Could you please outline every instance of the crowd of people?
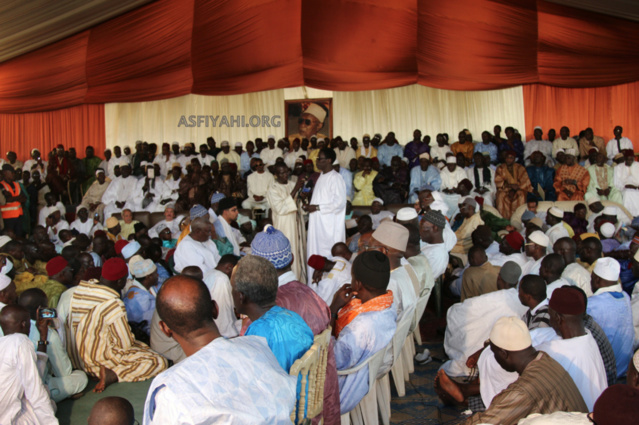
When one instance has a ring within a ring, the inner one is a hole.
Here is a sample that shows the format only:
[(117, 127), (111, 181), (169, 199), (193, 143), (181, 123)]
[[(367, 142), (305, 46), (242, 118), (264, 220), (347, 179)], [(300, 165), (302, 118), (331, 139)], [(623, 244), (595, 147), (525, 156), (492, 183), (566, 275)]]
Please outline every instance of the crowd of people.
[[(416, 129), (412, 140), (401, 146), (393, 133), (355, 138), (283, 138), (219, 144), (211, 137), (196, 150), (194, 144), (136, 142), (135, 147), (105, 149), (103, 159), (88, 145), (81, 160), (73, 147), (59, 146), (44, 158), (37, 147), (23, 164), (12, 151), (1, 161), (0, 200), (0, 377), (0, 423), (55, 423), (56, 402), (82, 396), (94, 379), (93, 391), (102, 392), (111, 384), (152, 380), (144, 408), (143, 423), (290, 423), (301, 385), (289, 371), (327, 328), (331, 330), (321, 416), (326, 424), (340, 424), (340, 416), (354, 409), (369, 390), (367, 367), (345, 376), (337, 373), (359, 366), (381, 350), (387, 350), (380, 374), (387, 373), (395, 360), (389, 347), (401, 320), (421, 315), (416, 306), (438, 281), (446, 295), (460, 299), (448, 311), (444, 347), (449, 358), (432, 384), (443, 402), (463, 406), (474, 412), (464, 423), (559, 423), (567, 417), (575, 423), (631, 423), (639, 405), (639, 286), (639, 168), (632, 143), (618, 125), (607, 143), (589, 128), (572, 137), (568, 128), (534, 131), (534, 138), (526, 142), (514, 128), (496, 126), (476, 141), (468, 130), (461, 130), (455, 143), (442, 133), (433, 140)], [(132, 423), (134, 412), (128, 400), (109, 396), (94, 405), (89, 424)], [(566, 206), (539, 207), (543, 201), (576, 201)], [(422, 364), (432, 359), (424, 349), (414, 359)], [(140, 219), (142, 213), (163, 218), (156, 222)]]

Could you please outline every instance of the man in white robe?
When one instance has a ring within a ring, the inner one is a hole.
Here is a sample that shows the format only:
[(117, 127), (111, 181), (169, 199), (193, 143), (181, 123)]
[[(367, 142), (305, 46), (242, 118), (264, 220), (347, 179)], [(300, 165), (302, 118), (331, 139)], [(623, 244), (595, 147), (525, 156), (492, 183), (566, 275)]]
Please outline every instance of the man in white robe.
[[(507, 284), (503, 279), (498, 279), (498, 291), (485, 294), (467, 299), (450, 307), (447, 313), (447, 325), (444, 344), (444, 348), (450, 360), (442, 366), (448, 376), (470, 376), (470, 370), (465, 363), (467, 359), (483, 347), (483, 343), (488, 337), (493, 326), (498, 319), (505, 316), (515, 316), (520, 317), (527, 311), (527, 307), (521, 304), (519, 297), (519, 292), (514, 285)], [(515, 262), (503, 265), (502, 270), (512, 268), (517, 272), (519, 267)]]
[(84, 195), (81, 205), (87, 208), (91, 215), (98, 214), (98, 219), (102, 222), (104, 217), (103, 216), (104, 205), (102, 201), (102, 198), (105, 192), (108, 188), (111, 182), (111, 179), (105, 176), (105, 171), (100, 168), (96, 170), (96, 181), (93, 182)]
[[(241, 161), (240, 156), (234, 151), (230, 150), (230, 145), (228, 141), (223, 141), (221, 144), (221, 151), (217, 155), (216, 159), (219, 164), (225, 159), (230, 163), (235, 163), (239, 169)], [(199, 155), (198, 158), (203, 165), (210, 165), (210, 161), (207, 163), (202, 161), (204, 160)]]
[(372, 229), (374, 230), (378, 228), (381, 223), (383, 219), (391, 219), (391, 221), (395, 214), (389, 211), (383, 210), (384, 202), (381, 198), (375, 198), (371, 205), (371, 212), (369, 215), (372, 221)]
[(430, 210), (424, 214), (420, 223), (421, 250), (421, 254), (428, 260), (432, 270), (434, 280), (436, 280), (445, 273), (449, 260), (449, 252), (445, 247), (443, 236), (443, 232), (446, 222), (445, 217), (438, 211)]
[(255, 208), (265, 210), (268, 214), (269, 203), (266, 197), (269, 188), (274, 179), (273, 175), (265, 169), (264, 162), (260, 159), (255, 159), (255, 171), (248, 176), (247, 181), (247, 192), (248, 198), (242, 202), (242, 208), (251, 210)]
[[(303, 207), (309, 214), (307, 246), (307, 259), (312, 255), (328, 256), (335, 243), (345, 241), (346, 188), (344, 181), (339, 173), (335, 172), (332, 165), (335, 160), (335, 152), (328, 148), (323, 148), (318, 155), (316, 164), (321, 173), (314, 187), (311, 202)], [(307, 271), (307, 276), (312, 276), (313, 270), (309, 267)]]
[(88, 209), (81, 204), (76, 211), (77, 218), (70, 225), (70, 229), (75, 230), (88, 236), (92, 237), (96, 230), (103, 230), (103, 227), (100, 223), (98, 218), (89, 217)]
[(231, 256), (225, 255), (220, 261), (216, 267), (205, 274), (203, 280), (209, 290), (211, 299), (215, 301), (217, 305), (218, 313), (214, 321), (221, 335), (227, 338), (232, 338), (238, 336), (242, 326), (242, 319), (237, 319), (234, 308), (232, 292), (232, 288), (230, 282), (230, 273), (237, 262), (237, 257), (229, 258)]
[(456, 214), (458, 202), (461, 197), (457, 192), (457, 188), (462, 181), (468, 178), (466, 171), (461, 167), (457, 165), (457, 159), (453, 156), (448, 156), (446, 160), (446, 167), (442, 169), (440, 174), (441, 180), (441, 188), (442, 196), (449, 209), (447, 217), (451, 218)]
[[(349, 283), (351, 279), (351, 271), (352, 265), (350, 262), (351, 257), (350, 252), (344, 252), (345, 244), (339, 243), (332, 248), (331, 255), (327, 258), (316, 256), (315, 258), (321, 259), (317, 270), (321, 270), (321, 278), (316, 282), (309, 283), (309, 285), (328, 305), (332, 302), (334, 294), (345, 284)], [(309, 259), (309, 265), (315, 265), (314, 259)], [(342, 256), (347, 254), (348, 258)]]
[(467, 177), (473, 185), (473, 188), (469, 195), (473, 197), (478, 196), (484, 198), (484, 204), (490, 206), (494, 206), (494, 201), (496, 190), (495, 181), (495, 172), (490, 166), (490, 157), (486, 151), (484, 155), (480, 152), (476, 152), (474, 155), (475, 165), (467, 168)]
[(522, 275), (533, 274), (539, 275), (542, 260), (546, 255), (547, 249), (550, 243), (549, 237), (540, 231), (533, 231), (528, 237), (525, 246), (525, 253), (528, 258), (528, 262), (522, 265)]
[(169, 203), (173, 203), (177, 201), (179, 197), (179, 187), (181, 179), (182, 174), (182, 170), (181, 166), (179, 162), (174, 162), (168, 177), (164, 180), (163, 185), (163, 189), (162, 193), (160, 197), (160, 204), (165, 205)]
[(149, 229), (148, 232), (149, 237), (154, 238), (159, 236), (158, 231), (162, 226), (166, 226), (171, 232), (173, 239), (178, 239), (181, 233), (180, 226), (180, 222), (183, 216), (175, 217), (175, 205), (169, 202), (164, 208), (164, 220), (162, 220)]
[(160, 324), (163, 332), (179, 341), (187, 358), (158, 376), (154, 379), (148, 392), (144, 410), (144, 424), (189, 423), (290, 423), (290, 415), (294, 408), (296, 399), (296, 377), (288, 375), (281, 367), (264, 339), (253, 336), (229, 339), (223, 338), (213, 320), (214, 313), (206, 286), (194, 279), (182, 276), (175, 276), (166, 281), (158, 295), (157, 310), (161, 320)]
[(224, 231), (224, 235), (233, 246), (233, 255), (240, 256), (242, 248), (247, 245), (246, 240), (239, 230), (231, 226), (232, 222), (236, 221), (239, 213), (238, 211), (236, 202), (234, 198), (224, 198), (219, 202), (217, 223), (221, 226)]
[(544, 154), (546, 158), (546, 165), (552, 166), (553, 162), (552, 157), (553, 144), (547, 140), (543, 139), (543, 129), (539, 126), (535, 126), (533, 134), (534, 138), (525, 143), (524, 148), (524, 157), (526, 166), (531, 165), (531, 160), (530, 158), (533, 152), (538, 151)]
[(548, 253), (552, 253), (553, 252), (552, 248), (555, 242), (560, 239), (564, 237), (568, 237), (569, 235), (563, 223), (564, 211), (556, 207), (551, 207), (548, 211), (546, 218), (546, 224), (548, 224), (549, 228), (545, 233), (549, 238)]
[(104, 220), (110, 218), (114, 213), (119, 212), (126, 208), (136, 212), (134, 195), (137, 185), (137, 179), (131, 175), (131, 167), (127, 161), (120, 162), (121, 176), (113, 179), (111, 183), (102, 196), (102, 203), (105, 205), (104, 210)]
[(211, 239), (211, 232), (212, 224), (208, 221), (208, 217), (199, 217), (191, 222), (191, 233), (184, 238), (178, 245), (174, 254), (175, 268), (176, 272), (181, 272), (186, 266), (198, 266), (202, 271), (205, 274), (216, 267), (220, 259), (219, 253), (215, 244)]
[(275, 141), (275, 136), (269, 134), (268, 139), (268, 147), (264, 149), (259, 153), (262, 160), (266, 166), (274, 165), (278, 157), (284, 157), (284, 154), (281, 148), (275, 146), (276, 142)]
[(634, 150), (634, 147), (632, 141), (626, 137), (622, 137), (623, 128), (620, 126), (616, 126), (613, 132), (615, 137), (613, 139), (609, 140), (606, 146), (606, 152), (609, 164), (612, 164), (613, 159), (617, 154), (621, 153), (625, 150)]
[(613, 181), (615, 186), (622, 194), (624, 207), (634, 216), (639, 216), (639, 163), (636, 162), (634, 156), (634, 151), (626, 150), (624, 154), (625, 158), (625, 163), (614, 166), (614, 174)]
[(289, 181), (290, 170), (284, 164), (278, 164), (274, 167), (275, 179), (270, 184), (266, 193), (266, 198), (270, 207), (272, 212), (273, 226), (282, 232), (290, 242), (293, 255), (292, 271), (300, 282), (307, 283), (306, 274), (306, 268), (304, 264), (304, 260), (306, 256), (305, 250), (306, 232), (301, 212), (296, 201), (299, 190), (304, 184), (304, 179), (298, 179), (297, 182)]
[[(1, 378), (0, 383), (0, 424), (58, 424), (48, 392), (42, 380), (42, 374), (38, 367), (38, 360), (32, 343), (28, 336), (30, 328), (30, 322), (28, 312), (19, 306), (8, 306), (0, 314), (0, 324), (6, 336), (0, 337), (0, 374)], [(17, 326), (23, 328), (21, 332), (15, 331)], [(47, 354), (41, 353), (45, 359)]]
[(135, 201), (137, 211), (159, 212), (163, 211), (164, 207), (160, 202), (162, 197), (164, 184), (163, 180), (160, 176), (156, 176), (153, 167), (147, 163), (143, 162), (146, 165), (141, 167), (144, 171), (144, 178), (138, 179), (134, 194), (134, 203)]
[(344, 168), (348, 170), (352, 159), (356, 159), (355, 152), (345, 141), (340, 139), (338, 142), (338, 147), (339, 148), (335, 149), (337, 160), (339, 163), (340, 167)]
[[(607, 386), (606, 372), (599, 348), (591, 333), (584, 327), (583, 318), (586, 309), (584, 297), (579, 291), (571, 288), (561, 288), (549, 302), (550, 321), (551, 327), (539, 328), (530, 331), (533, 347), (548, 354), (564, 368), (572, 378), (580, 392), (589, 410), (592, 411), (595, 401)], [(480, 390), (483, 402), (488, 408), (493, 398), (518, 378), (517, 373), (507, 372), (498, 365), (490, 348), (486, 348), (479, 357), (478, 365), (481, 377), (480, 382)]]

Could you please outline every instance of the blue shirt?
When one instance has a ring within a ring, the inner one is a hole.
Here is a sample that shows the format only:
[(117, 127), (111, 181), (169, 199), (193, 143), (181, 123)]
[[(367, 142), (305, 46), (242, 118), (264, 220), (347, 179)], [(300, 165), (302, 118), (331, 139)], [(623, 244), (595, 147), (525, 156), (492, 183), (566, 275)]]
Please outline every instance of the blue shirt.
[(136, 280), (135, 283), (128, 291), (123, 298), (123, 302), (125, 306), (127, 314), (127, 318), (129, 322), (138, 323), (146, 320), (146, 324), (142, 327), (147, 335), (150, 334), (150, 327), (153, 315), (155, 309), (156, 299), (149, 291), (144, 288)]
[(353, 176), (352, 172), (340, 166), (340, 170), (339, 173), (342, 177), (345, 183), (346, 187), (346, 195), (349, 200), (352, 200), (354, 195), (353, 190)]
[(591, 296), (588, 300), (587, 313), (592, 316), (602, 329), (608, 338), (615, 354), (618, 378), (625, 375), (631, 358), (633, 354), (634, 330), (631, 306), (629, 296), (624, 292), (602, 292)]
[(397, 143), (392, 146), (388, 146), (387, 144), (383, 144), (378, 147), (377, 157), (380, 163), (380, 165), (384, 166), (389, 167), (392, 159), (394, 156), (398, 156), (403, 159), (403, 150), (401, 146)]
[(313, 343), (314, 337), (311, 329), (297, 313), (291, 311), (278, 306), (274, 306), (261, 317), (250, 325), (247, 329), (245, 336), (254, 335), (264, 337), (267, 341), (268, 345), (282, 368), (288, 373), (293, 363), (299, 358), (303, 356)]
[[(538, 184), (541, 186), (545, 193), (545, 201), (556, 201), (557, 199), (556, 191), (554, 187), (555, 170), (547, 166), (537, 167), (532, 165), (525, 168), (531, 182), (533, 189), (537, 189)], [(541, 199), (537, 200), (541, 202)]]
[(409, 203), (417, 202), (419, 190), (426, 185), (431, 185), (435, 190), (439, 190), (441, 186), (441, 179), (439, 170), (431, 164), (426, 171), (423, 171), (420, 166), (412, 168), (410, 174)]
[(498, 149), (496, 145), (492, 143), (486, 144), (482, 143), (476, 143), (474, 149), (474, 153), (478, 152), (482, 153), (487, 152), (489, 153), (491, 163), (495, 164), (498, 160)]

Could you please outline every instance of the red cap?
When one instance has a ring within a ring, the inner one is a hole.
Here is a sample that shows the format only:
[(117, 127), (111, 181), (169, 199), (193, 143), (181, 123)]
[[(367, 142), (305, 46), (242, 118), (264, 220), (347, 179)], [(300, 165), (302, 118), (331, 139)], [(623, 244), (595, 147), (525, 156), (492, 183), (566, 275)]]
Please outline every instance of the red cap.
[(129, 242), (126, 240), (122, 239), (115, 242), (114, 248), (117, 255), (121, 255), (122, 250)]
[(61, 272), (68, 264), (67, 260), (60, 256), (56, 256), (46, 263), (46, 270), (49, 277), (51, 277)]
[(107, 236), (105, 231), (101, 230), (97, 230), (94, 234), (94, 238), (99, 236), (103, 236), (105, 237)]
[(115, 257), (107, 260), (104, 264), (102, 268), (102, 277), (110, 281), (116, 281), (128, 275), (128, 270), (126, 262), (121, 258)]
[(313, 161), (309, 159), (305, 160), (303, 163), (304, 165), (313, 164)]
[(515, 232), (511, 232), (505, 236), (505, 238), (508, 244), (516, 251), (520, 251), (524, 243), (524, 240), (522, 236), (519, 232), (513, 231)]
[(370, 160), (374, 163), (379, 163), (379, 161), (377, 157), (374, 157)]
[(308, 260), (308, 265), (316, 270), (320, 270), (324, 268), (326, 260), (326, 258), (322, 256), (318, 255), (311, 255)]
[(575, 287), (566, 286), (555, 289), (553, 292), (549, 302), (549, 307), (556, 311), (558, 314), (577, 315), (583, 314), (586, 310), (586, 301), (583, 293)]

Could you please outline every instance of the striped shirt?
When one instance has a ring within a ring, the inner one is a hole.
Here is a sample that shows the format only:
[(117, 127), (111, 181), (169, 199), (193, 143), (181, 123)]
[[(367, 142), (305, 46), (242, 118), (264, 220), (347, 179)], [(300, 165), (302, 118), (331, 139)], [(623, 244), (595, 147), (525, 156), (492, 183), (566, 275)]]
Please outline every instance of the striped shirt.
[(168, 367), (167, 360), (144, 344), (135, 340), (129, 326), (125, 307), (117, 292), (93, 280), (89, 282), (82, 281), (73, 294), (68, 321), (77, 350), (70, 353), (76, 367), (81, 365), (87, 373), (95, 377), (99, 377), (100, 365), (114, 371), (120, 382), (134, 382), (141, 381), (154, 377)]
[(590, 315), (586, 314), (584, 316), (584, 327), (590, 331), (594, 339), (597, 344), (603, 361), (607, 379), (608, 386), (615, 385), (617, 376), (616, 360), (612, 346), (603, 330)]
[(522, 320), (527, 326), (529, 330), (545, 327), (550, 327), (550, 318), (548, 308), (549, 299), (547, 298), (536, 306), (536, 307), (527, 311), (522, 318)]
[(495, 397), (486, 411), (472, 415), (462, 423), (466, 425), (485, 423), (509, 425), (517, 423), (519, 419), (525, 418), (532, 413), (538, 413), (545, 414), (557, 411), (580, 412), (587, 413), (588, 409), (578, 389), (570, 376), (561, 365), (544, 352), (540, 351), (535, 359), (529, 363), (518, 379)]

